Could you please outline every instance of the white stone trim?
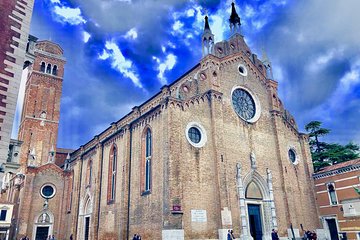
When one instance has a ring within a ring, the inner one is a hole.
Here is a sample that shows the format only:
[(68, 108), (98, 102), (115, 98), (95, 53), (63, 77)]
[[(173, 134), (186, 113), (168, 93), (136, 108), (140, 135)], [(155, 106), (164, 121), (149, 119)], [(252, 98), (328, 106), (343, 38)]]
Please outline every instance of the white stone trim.
[[(295, 146), (291, 145), (288, 145), (287, 152), (287, 157), (290, 163), (294, 165), (298, 165), (300, 161), (300, 158), (297, 150)], [(295, 160), (293, 163), (289, 157), (289, 151), (292, 150), (295, 154)]]
[[(49, 199), (53, 198), (56, 194), (56, 188), (53, 184), (49, 183), (45, 183), (45, 185), (44, 183), (40, 190), (40, 194), (43, 198), (48, 199)], [(45, 187), (47, 186), (51, 186), (54, 190), (53, 194), (51, 196), (47, 197), (43, 195), (42, 191), (44, 187)]]
[[(237, 68), (238, 71), (240, 75), (245, 77), (246, 75), (247, 77), (248, 73), (246, 66), (244, 64), (240, 63)], [(242, 68), (244, 72), (245, 73), (241, 73), (239, 69)]]
[[(49, 227), (49, 230), (48, 235), (53, 235), (53, 228), (54, 220), (54, 216), (52, 212), (47, 210), (48, 211), (43, 211), (36, 215), (34, 221), (33, 230), (31, 239), (34, 240), (36, 240), (36, 235), (37, 227)], [(38, 220), (41, 214), (42, 214), (44, 213), (48, 214), (49, 218), (50, 218), (50, 222), (48, 223), (39, 223)]]
[[(324, 215), (326, 216), (321, 216), (321, 220), (322, 224), (323, 225), (325, 230), (326, 230), (328, 237), (328, 239), (332, 239), (330, 237), (330, 231), (326, 220), (329, 219), (335, 219), (336, 227), (337, 225), (337, 231), (339, 235), (340, 231), (338, 222), (337, 217), (336, 215)], [(339, 238), (340, 240), (340, 237)]]
[(352, 179), (357, 178), (358, 178), (360, 182), (360, 177), (358, 176), (351, 176), (353, 177), (343, 178), (338, 180), (334, 180), (334, 182), (340, 182)]
[[(205, 128), (199, 123), (197, 122), (189, 122), (186, 127), (185, 131), (185, 135), (188, 142), (193, 146), (199, 148), (203, 147), (207, 141), (207, 137)], [(192, 142), (188, 135), (188, 132), (191, 127), (195, 127), (196, 128), (200, 131), (201, 137), (200, 141), (201, 142), (197, 143)]]
[[(230, 101), (234, 111), (236, 114), (238, 116), (243, 120), (249, 123), (254, 123), (260, 118), (261, 112), (261, 107), (260, 102), (256, 94), (246, 87), (241, 85), (242, 86), (234, 86), (231, 91), (230, 97)], [(241, 117), (235, 110), (232, 99), (233, 93), (233, 92), (238, 89), (240, 89), (244, 90), (250, 94), (250, 95), (253, 99), (255, 103), (255, 114), (253, 118), (247, 120)]]

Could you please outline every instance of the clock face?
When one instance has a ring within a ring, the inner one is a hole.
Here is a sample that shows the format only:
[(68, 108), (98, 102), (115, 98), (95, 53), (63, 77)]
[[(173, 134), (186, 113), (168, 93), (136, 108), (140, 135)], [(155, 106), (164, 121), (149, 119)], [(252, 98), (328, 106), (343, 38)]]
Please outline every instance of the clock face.
[(237, 89), (233, 91), (232, 97), (232, 101), (235, 112), (243, 119), (247, 121), (255, 117), (256, 109), (255, 102), (253, 98), (248, 92), (243, 89)]

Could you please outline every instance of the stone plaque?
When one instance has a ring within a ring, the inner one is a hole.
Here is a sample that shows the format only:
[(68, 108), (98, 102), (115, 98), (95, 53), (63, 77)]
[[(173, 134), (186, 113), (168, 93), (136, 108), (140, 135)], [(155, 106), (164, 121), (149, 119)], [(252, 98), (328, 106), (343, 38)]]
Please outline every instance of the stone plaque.
[(191, 210), (191, 221), (194, 222), (207, 222), (207, 219), (206, 210)]
[(231, 210), (230, 212), (226, 206), (224, 209), (224, 210), (221, 211), (222, 226), (223, 225), (232, 225), (232, 223)]

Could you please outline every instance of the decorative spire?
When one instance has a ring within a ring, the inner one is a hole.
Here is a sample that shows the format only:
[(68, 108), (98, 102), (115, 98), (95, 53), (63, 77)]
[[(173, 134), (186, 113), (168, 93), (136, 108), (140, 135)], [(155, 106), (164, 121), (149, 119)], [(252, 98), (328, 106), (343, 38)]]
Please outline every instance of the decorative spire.
[(211, 32), (210, 27), (208, 21), (208, 16), (205, 16), (205, 23), (204, 32), (209, 31)]
[(205, 18), (205, 22), (204, 31), (202, 35), (202, 51), (203, 57), (209, 54), (211, 54), (213, 53), (214, 37), (210, 28), (208, 20), (208, 16), (206, 14)]
[(65, 171), (70, 170), (70, 155), (68, 152), (66, 159), (65, 158), (64, 169)]
[(272, 65), (271, 64), (270, 60), (269, 60), (266, 52), (264, 46), (262, 49), (262, 61), (266, 68), (266, 75), (267, 79), (273, 79)]
[(240, 18), (237, 13), (235, 8), (235, 4), (236, 3), (232, 2), (232, 7), (231, 14), (229, 19), (230, 29), (232, 33), (239, 32), (240, 32), (240, 24), (241, 26)]

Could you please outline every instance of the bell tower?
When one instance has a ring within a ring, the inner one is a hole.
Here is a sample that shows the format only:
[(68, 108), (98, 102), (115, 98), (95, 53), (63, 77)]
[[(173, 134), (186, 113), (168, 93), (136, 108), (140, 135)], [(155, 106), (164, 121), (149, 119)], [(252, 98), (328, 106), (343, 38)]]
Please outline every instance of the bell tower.
[(62, 86), (64, 71), (65, 60), (62, 49), (58, 44), (48, 41), (38, 41), (35, 46), (35, 60), (30, 68), (26, 84), (23, 107), (18, 137), (23, 143), (20, 155), (20, 161), (21, 167), (31, 166), (35, 167), (40, 166), (49, 162), (53, 162), (57, 143), (58, 129), (60, 114), (60, 100), (62, 92)]

